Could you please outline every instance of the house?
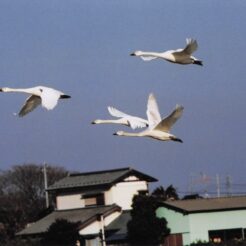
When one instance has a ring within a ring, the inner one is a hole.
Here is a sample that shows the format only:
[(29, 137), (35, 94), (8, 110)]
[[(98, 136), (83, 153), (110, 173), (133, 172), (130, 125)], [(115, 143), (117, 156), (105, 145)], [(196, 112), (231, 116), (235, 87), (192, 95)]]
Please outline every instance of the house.
[(167, 201), (162, 203), (156, 212), (158, 217), (162, 218), (163, 216), (168, 221), (168, 226), (171, 230), (171, 234), (166, 241), (166, 246), (179, 246), (188, 245), (199, 240), (208, 242), (211, 241), (216, 243), (223, 242), (227, 242), (233, 239), (241, 240), (245, 238), (246, 232), (246, 196), (239, 197), (229, 197), (213, 198), (199, 199), (185, 200)]
[(106, 238), (107, 246), (120, 245), (128, 245), (127, 242), (127, 224), (131, 219), (131, 217), (130, 210), (126, 210), (122, 212), (120, 216), (116, 218), (113, 222), (108, 225), (105, 229), (107, 233), (108, 234)]
[[(18, 236), (27, 237), (41, 237), (48, 229), (50, 225), (58, 219), (65, 219), (71, 222), (80, 222), (80, 225), (78, 229), (79, 235), (86, 239), (86, 245), (101, 245), (101, 240), (99, 237), (100, 231), (104, 231), (106, 227), (118, 218), (124, 216), (124, 211), (131, 209), (132, 198), (135, 194), (144, 193), (148, 193), (148, 183), (157, 181), (157, 179), (129, 167), (125, 168), (75, 174), (71, 174), (50, 186), (48, 187), (47, 191), (55, 197), (55, 210), (48, 215), (17, 233)], [(111, 231), (110, 235), (118, 230), (109, 230)]]

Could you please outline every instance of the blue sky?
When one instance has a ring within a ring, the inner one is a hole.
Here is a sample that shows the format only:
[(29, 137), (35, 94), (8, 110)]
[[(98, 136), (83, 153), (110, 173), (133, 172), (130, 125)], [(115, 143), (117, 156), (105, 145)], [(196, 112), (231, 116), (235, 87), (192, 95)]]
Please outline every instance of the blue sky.
[[(16, 164), (45, 162), (66, 167), (67, 169), (81, 172), (130, 166), (155, 177), (165, 186), (172, 184), (180, 191), (187, 191), (191, 175), (196, 175), (202, 172), (214, 178), (216, 174), (222, 176), (231, 175), (233, 183), (245, 183), (246, 143), (245, 127), (246, 123), (245, 105), (246, 101), (246, 62), (244, 58), (246, 30), (245, 1), (209, 0), (205, 1), (189, 0), (152, 1), (138, 0), (130, 1), (109, 0), (105, 1), (93, 0), (44, 0), (40, 1), (32, 0), (0, 0), (0, 87), (32, 87), (38, 85), (51, 86), (72, 96), (71, 100), (62, 101), (53, 111), (47, 111), (41, 107), (21, 119), (12, 114), (18, 111), (27, 97), (23, 94), (0, 94), (1, 149), (0, 168), (4, 170)], [(90, 122), (98, 118), (106, 119), (110, 117), (107, 112), (107, 106), (110, 105), (131, 114), (146, 117), (146, 102), (150, 92), (154, 93), (158, 101), (160, 112), (164, 116), (171, 112), (177, 103), (184, 106), (184, 114), (172, 129), (173, 133), (182, 139), (185, 143), (163, 142), (141, 138), (124, 138), (111, 135), (118, 130), (131, 130), (123, 126), (105, 125), (91, 125)], [(187, 37), (197, 38), (199, 47), (194, 56), (204, 61), (204, 67), (194, 65), (182, 66), (159, 60), (145, 62), (138, 58), (129, 56), (134, 50), (164, 51), (170, 49), (184, 48)]]

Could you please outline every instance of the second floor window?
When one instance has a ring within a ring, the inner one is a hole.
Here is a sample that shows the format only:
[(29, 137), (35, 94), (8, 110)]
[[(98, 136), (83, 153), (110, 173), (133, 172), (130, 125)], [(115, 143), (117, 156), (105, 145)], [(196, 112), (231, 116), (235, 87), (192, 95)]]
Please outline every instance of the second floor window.
[(104, 195), (102, 192), (101, 194), (87, 195), (83, 195), (83, 198), (85, 202), (85, 206), (87, 207), (88, 206), (105, 205), (104, 196)]

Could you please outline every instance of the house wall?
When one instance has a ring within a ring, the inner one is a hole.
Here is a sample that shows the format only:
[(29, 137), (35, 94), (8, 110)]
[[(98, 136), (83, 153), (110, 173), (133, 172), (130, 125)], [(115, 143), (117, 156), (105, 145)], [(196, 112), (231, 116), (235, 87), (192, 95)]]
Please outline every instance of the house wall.
[[(83, 229), (82, 228), (79, 232), (80, 235), (85, 235), (98, 234), (102, 226), (101, 221), (95, 221)], [(104, 218), (104, 224), (105, 228), (107, 226), (121, 214), (122, 213), (117, 211), (109, 215)]]
[[(123, 210), (126, 210), (131, 209), (132, 199), (135, 194), (138, 194), (139, 189), (140, 190), (148, 190), (148, 185), (146, 181), (139, 181), (137, 177), (133, 176), (129, 176), (123, 181), (125, 182), (120, 182), (112, 186), (109, 190), (104, 192), (105, 204), (106, 205), (118, 204)], [(56, 205), (58, 210), (68, 209), (81, 208), (85, 207), (85, 202), (83, 198), (81, 198), (81, 197), (83, 193), (82, 192), (78, 192), (78, 194), (61, 194), (57, 195), (56, 200)]]
[(58, 195), (56, 198), (56, 205), (58, 210), (68, 209), (81, 208), (85, 206), (84, 200), (82, 199), (81, 198), (81, 193), (77, 194), (70, 194)]
[(237, 210), (233, 211), (228, 211), (220, 212), (189, 214), (190, 220), (190, 231), (192, 232), (190, 235), (190, 241), (193, 242), (197, 240), (198, 239), (209, 241), (209, 238), (208, 231), (213, 230), (227, 229), (246, 228), (246, 210)]
[(147, 182), (143, 181), (130, 181), (126, 182), (122, 182), (118, 183), (111, 187), (111, 189), (105, 192), (105, 201), (106, 205), (109, 205), (114, 203), (118, 205), (124, 210), (126, 210), (131, 209), (132, 199), (134, 195), (139, 193), (137, 192), (140, 190), (148, 190)]
[(191, 214), (187, 215), (182, 215), (184, 214), (162, 207), (161, 207), (156, 210), (157, 217), (161, 218), (164, 217), (168, 222), (168, 226), (171, 230), (171, 234), (178, 233), (182, 233), (183, 240), (183, 244), (187, 245), (198, 240), (202, 240), (208, 242), (209, 238), (208, 231), (213, 230), (229, 229), (238, 228), (246, 228), (246, 210), (224, 211), (220, 212), (200, 213)]
[(189, 217), (173, 210), (168, 209), (163, 207), (159, 207), (156, 211), (156, 214), (158, 218), (164, 218), (167, 220), (168, 224), (167, 223), (168, 229), (169, 227), (171, 231), (170, 234), (177, 234), (182, 233), (182, 239), (185, 246), (188, 243), (186, 242), (190, 242), (190, 234)]

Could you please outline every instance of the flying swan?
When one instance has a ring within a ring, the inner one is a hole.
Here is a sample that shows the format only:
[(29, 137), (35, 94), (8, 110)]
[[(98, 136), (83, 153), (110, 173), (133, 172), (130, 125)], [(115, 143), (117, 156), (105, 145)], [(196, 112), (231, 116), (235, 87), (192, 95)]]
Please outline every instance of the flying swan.
[(35, 86), (37, 87), (27, 88), (23, 89), (23, 88), (18, 89), (14, 88), (10, 88), (6, 87), (0, 88), (0, 92), (21, 92), (26, 93), (31, 95), (26, 99), (25, 103), (18, 114), (20, 118), (24, 116), (33, 110), (39, 105), (42, 104), (42, 106), (48, 110), (52, 110), (57, 104), (59, 99), (71, 98), (70, 97), (70, 96), (63, 93), (63, 92), (56, 90), (55, 89), (43, 86)]
[(181, 116), (184, 108), (180, 105), (176, 105), (176, 107), (172, 113), (168, 116), (165, 118), (161, 119), (161, 118), (156, 100), (152, 92), (149, 96), (147, 106), (147, 116), (149, 125), (147, 130), (142, 131), (137, 133), (133, 133), (121, 131), (114, 133), (114, 135), (122, 136), (143, 137), (148, 137), (163, 141), (167, 141), (170, 140), (180, 142), (184, 142), (179, 138), (178, 138), (169, 132), (171, 128), (174, 124)]
[(145, 119), (129, 115), (113, 107), (110, 107), (109, 105), (108, 109), (109, 113), (114, 117), (118, 118), (120, 119), (116, 119), (104, 120), (98, 119), (92, 122), (92, 124), (105, 124), (109, 123), (115, 124), (119, 124), (131, 127), (133, 129), (147, 127), (148, 125), (148, 121)]
[(136, 51), (130, 55), (133, 56), (137, 56), (141, 57), (144, 61), (148, 61), (159, 58), (166, 60), (170, 62), (184, 65), (189, 64), (194, 64), (202, 66), (203, 64), (201, 60), (199, 60), (192, 56), (192, 53), (196, 51), (198, 47), (197, 41), (193, 39), (187, 37), (186, 42), (187, 44), (185, 48), (181, 49), (174, 50), (170, 50), (163, 52), (154, 52)]

